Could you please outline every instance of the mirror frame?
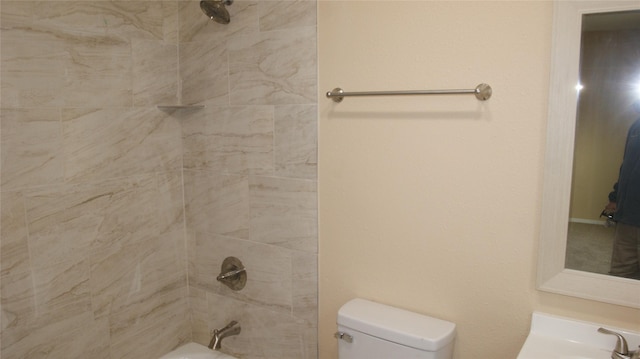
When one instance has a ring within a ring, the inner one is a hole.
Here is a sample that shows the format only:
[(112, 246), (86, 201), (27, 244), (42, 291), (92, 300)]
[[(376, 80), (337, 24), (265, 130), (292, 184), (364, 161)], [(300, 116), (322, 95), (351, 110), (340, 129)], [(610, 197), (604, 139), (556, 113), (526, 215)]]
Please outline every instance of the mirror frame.
[(640, 1), (570, 1), (556, 0), (554, 6), (552, 50), (546, 152), (545, 154), (537, 284), (539, 290), (631, 307), (640, 308), (640, 281), (631, 279), (574, 270), (565, 268), (565, 256), (566, 252), (570, 202), (578, 93), (576, 86), (579, 82), (580, 43), (582, 28), (582, 15), (596, 13), (640, 10)]

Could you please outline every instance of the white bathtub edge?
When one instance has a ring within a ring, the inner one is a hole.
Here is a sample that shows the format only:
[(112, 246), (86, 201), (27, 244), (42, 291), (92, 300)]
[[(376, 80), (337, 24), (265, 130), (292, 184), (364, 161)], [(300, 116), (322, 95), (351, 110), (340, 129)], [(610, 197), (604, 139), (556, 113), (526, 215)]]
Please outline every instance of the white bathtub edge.
[(200, 344), (191, 342), (179, 347), (172, 351), (166, 354), (158, 359), (236, 359), (236, 358), (226, 354), (216, 351), (211, 350), (207, 347)]

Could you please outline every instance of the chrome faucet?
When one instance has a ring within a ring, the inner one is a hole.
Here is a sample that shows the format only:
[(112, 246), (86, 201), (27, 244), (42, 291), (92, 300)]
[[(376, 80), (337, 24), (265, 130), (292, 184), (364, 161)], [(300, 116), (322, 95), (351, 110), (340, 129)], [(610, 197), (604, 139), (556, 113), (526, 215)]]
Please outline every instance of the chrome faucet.
[(640, 349), (633, 351), (628, 351), (628, 345), (625, 339), (622, 335), (618, 333), (601, 327), (597, 331), (604, 334), (615, 335), (617, 339), (616, 345), (612, 352), (611, 357), (613, 359), (640, 359)]
[(237, 321), (232, 321), (222, 329), (214, 329), (212, 332), (212, 338), (208, 347), (212, 349), (216, 350), (221, 348), (221, 343), (222, 339), (229, 336), (238, 335), (241, 331), (241, 327)]

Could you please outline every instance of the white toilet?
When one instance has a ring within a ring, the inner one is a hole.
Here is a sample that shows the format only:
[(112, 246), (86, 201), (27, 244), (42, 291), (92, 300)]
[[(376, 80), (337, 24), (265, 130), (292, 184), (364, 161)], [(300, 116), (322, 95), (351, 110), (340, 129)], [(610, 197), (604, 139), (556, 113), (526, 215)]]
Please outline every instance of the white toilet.
[(335, 336), (338, 340), (338, 359), (452, 359), (453, 345), (455, 335), (455, 324), (450, 322), (396, 308), (362, 299), (353, 299), (342, 306), (337, 317), (338, 331)]

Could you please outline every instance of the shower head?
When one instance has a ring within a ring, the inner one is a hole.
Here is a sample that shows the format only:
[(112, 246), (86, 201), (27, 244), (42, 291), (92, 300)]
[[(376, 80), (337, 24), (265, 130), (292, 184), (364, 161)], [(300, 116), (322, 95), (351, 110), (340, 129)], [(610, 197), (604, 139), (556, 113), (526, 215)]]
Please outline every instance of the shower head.
[(228, 12), (224, 6), (232, 4), (233, 0), (200, 0), (200, 6), (202, 10), (210, 19), (222, 24), (228, 24), (230, 21), (230, 16)]

